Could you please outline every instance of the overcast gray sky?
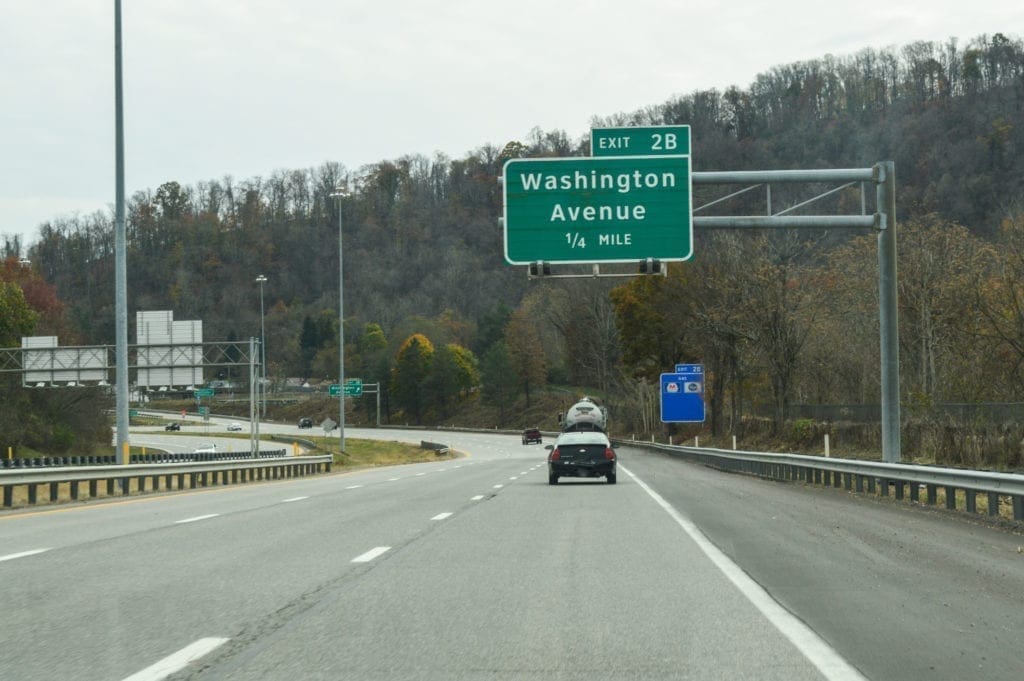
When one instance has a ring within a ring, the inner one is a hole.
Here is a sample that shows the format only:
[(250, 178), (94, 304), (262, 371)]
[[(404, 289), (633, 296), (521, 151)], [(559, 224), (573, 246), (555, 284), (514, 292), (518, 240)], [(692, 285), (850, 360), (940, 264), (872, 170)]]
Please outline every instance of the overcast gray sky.
[[(891, 0), (883, 4), (813, 0), (675, 2), (668, 0), (515, 0), (511, 2), (432, 0), (123, 0), (126, 155), (126, 186), (129, 193), (173, 180), (188, 184), (229, 174), (240, 179), (337, 160), (353, 171), (362, 165), (407, 154), (441, 152), (456, 158), (479, 146), (525, 138), (533, 127), (565, 130), (573, 139), (587, 133), (591, 116), (630, 111), (699, 89), (749, 85), (758, 73), (778, 64), (923, 40), (970, 39), (982, 33), (1024, 33), (1024, 4), (1018, 0)], [(110, 209), (114, 199), (113, 0), (0, 0), (0, 234), (22, 234), (24, 243), (35, 241), (40, 222), (62, 215)]]

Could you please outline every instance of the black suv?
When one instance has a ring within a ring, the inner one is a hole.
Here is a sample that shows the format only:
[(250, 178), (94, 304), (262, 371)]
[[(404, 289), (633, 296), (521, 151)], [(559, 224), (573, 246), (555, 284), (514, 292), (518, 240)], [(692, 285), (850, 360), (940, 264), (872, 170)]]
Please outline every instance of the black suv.
[(311, 418), (300, 418), (297, 427), (300, 429), (313, 428), (313, 422)]
[(176, 422), (173, 422), (165, 426), (165, 431), (180, 431), (180, 424)]
[(550, 453), (548, 457), (549, 484), (556, 485), (560, 477), (605, 477), (608, 484), (616, 484), (616, 454), (605, 434), (597, 431), (587, 432), (567, 432), (560, 434), (555, 444), (546, 446)]
[(535, 428), (523, 430), (522, 439), (522, 444), (538, 443), (542, 443), (542, 435), (539, 429)]

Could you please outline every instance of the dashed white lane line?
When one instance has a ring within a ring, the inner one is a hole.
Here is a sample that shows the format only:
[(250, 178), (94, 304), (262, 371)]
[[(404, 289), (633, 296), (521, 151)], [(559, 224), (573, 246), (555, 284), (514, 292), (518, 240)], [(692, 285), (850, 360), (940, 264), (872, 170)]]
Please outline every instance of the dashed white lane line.
[(475, 501), (482, 500), (484, 497), (484, 495), (476, 495), (471, 498), (471, 501)]
[(364, 563), (369, 562), (378, 557), (392, 548), (388, 546), (378, 546), (362, 554), (351, 560), (352, 563)]
[(51, 550), (48, 548), (43, 548), (39, 549), (36, 549), (0, 556), (0, 562), (2, 562), (39, 554)]
[(306, 496), (297, 496), (299, 497), (294, 497), (283, 500), (282, 503), (288, 503), (295, 502), (307, 499), (310, 497)]
[(508, 479), (511, 481), (514, 481), (518, 479), (518, 477), (516, 476), (512, 476)]
[(620, 465), (621, 470), (633, 479), (682, 529), (711, 561), (764, 616), (778, 630), (830, 681), (865, 681), (865, 677), (814, 631), (782, 606), (759, 584), (708, 539), (698, 526), (680, 512), (632, 472)]
[(128, 677), (123, 681), (159, 681), (184, 668), (192, 662), (208, 654), (228, 641), (228, 638), (218, 638), (211, 637), (201, 639), (160, 660), (154, 664)]
[(216, 514), (209, 514), (188, 518), (176, 521), (174, 524), (183, 524), (201, 521), (219, 516), (220, 514), (214, 513)]
[(528, 474), (527, 473), (527, 471), (522, 471), (524, 472), (520, 472), (520, 476)]
[(493, 485), (494, 490), (495, 489), (499, 489), (503, 488), (504, 485), (502, 484), (497, 484)]
[(415, 476), (418, 477), (424, 476), (427, 474), (422, 472), (420, 473), (416, 473)]
[(431, 518), (431, 520), (443, 520), (453, 515), (453, 512), (443, 512), (438, 514)]
[(359, 484), (355, 485), (353, 485), (345, 487), (346, 490), (357, 489), (363, 487), (363, 485)]
[(400, 480), (402, 478), (394, 477), (396, 478), (391, 478), (387, 480), (387, 481), (391, 482)]

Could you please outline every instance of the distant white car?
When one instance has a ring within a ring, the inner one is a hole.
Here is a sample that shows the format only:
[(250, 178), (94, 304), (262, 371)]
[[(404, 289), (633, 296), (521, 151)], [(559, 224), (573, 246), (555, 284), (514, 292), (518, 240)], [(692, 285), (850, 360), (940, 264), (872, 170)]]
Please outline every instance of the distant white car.
[(227, 431), (242, 431), (243, 429), (242, 424), (235, 422), (231, 422), (227, 427)]
[(193, 453), (216, 453), (217, 449), (215, 444), (205, 444), (195, 449)]

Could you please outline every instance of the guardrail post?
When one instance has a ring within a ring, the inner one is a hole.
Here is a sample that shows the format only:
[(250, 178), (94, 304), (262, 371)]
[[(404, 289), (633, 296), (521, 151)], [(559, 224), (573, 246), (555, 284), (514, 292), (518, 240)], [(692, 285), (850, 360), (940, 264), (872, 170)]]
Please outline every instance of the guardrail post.
[(9, 508), (13, 506), (13, 486), (9, 485), (5, 485), (3, 488), (3, 507)]
[(851, 491), (852, 487), (852, 474), (848, 473), (843, 475), (844, 489), (847, 491)]
[(977, 513), (976, 494), (975, 490), (965, 490), (966, 502), (966, 508), (967, 512), (973, 514)]
[(897, 480), (892, 483), (895, 485), (895, 496), (897, 500), (903, 500), (905, 493), (905, 484), (902, 480)]
[(912, 502), (919, 503), (919, 493), (920, 485), (915, 482), (909, 482), (910, 492), (910, 497)]
[(72, 501), (77, 501), (79, 496), (79, 481), (71, 481), (69, 487), (70, 485), (70, 496)]
[(950, 510), (956, 510), (956, 488), (947, 486), (945, 489), (945, 507)]
[(35, 505), (37, 502), (37, 489), (38, 485), (34, 484), (28, 484), (28, 503), (31, 505)]
[(1014, 495), (1011, 497), (1013, 512), (1013, 516), (1015, 520), (1024, 520), (1024, 497)]
[(880, 481), (880, 495), (883, 497), (889, 497), (889, 488), (890, 480), (883, 478)]
[(98, 496), (98, 492), (97, 488), (98, 484), (98, 480), (93, 479), (89, 481), (89, 495), (90, 499), (94, 499)]
[(52, 503), (57, 501), (59, 497), (59, 483), (55, 482), (51, 482), (49, 486), (49, 501)]
[(988, 515), (994, 517), (999, 515), (1000, 494), (989, 491), (988, 496)]
[(872, 495), (876, 493), (876, 480), (874, 476), (867, 476), (867, 485), (868, 493)]
[(929, 505), (933, 505), (937, 504), (937, 486), (929, 483), (926, 487), (926, 500)]
[(855, 474), (855, 489), (856, 493), (861, 494), (864, 492), (864, 476), (859, 474)]

